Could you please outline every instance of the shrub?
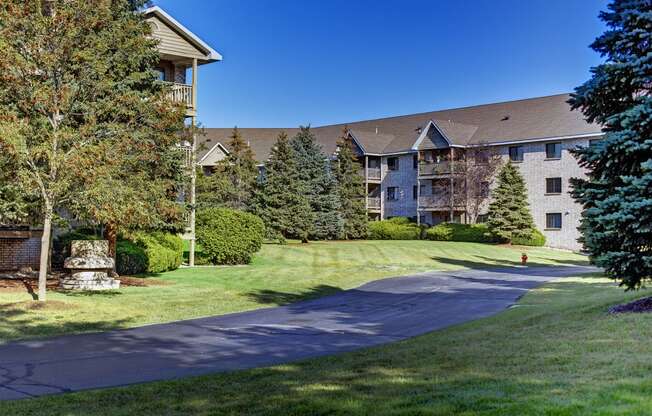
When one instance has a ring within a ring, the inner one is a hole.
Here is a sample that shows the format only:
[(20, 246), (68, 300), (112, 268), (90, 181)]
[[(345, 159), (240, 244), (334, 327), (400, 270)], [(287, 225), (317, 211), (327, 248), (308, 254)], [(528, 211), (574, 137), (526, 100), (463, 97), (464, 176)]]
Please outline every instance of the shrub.
[(250, 262), (254, 253), (261, 249), (265, 233), (264, 224), (260, 218), (250, 213), (224, 208), (207, 208), (197, 212), (196, 237), (198, 242), (202, 247), (202, 257), (206, 258), (211, 264), (246, 264)]
[(128, 240), (118, 240), (116, 247), (116, 270), (119, 275), (130, 275), (143, 273), (147, 271), (148, 260), (147, 255), (144, 249), (133, 242)]
[[(150, 233), (139, 231), (130, 234), (126, 239), (130, 241), (143, 250), (146, 258), (146, 268), (140, 272), (159, 273), (176, 269), (181, 265), (183, 258), (183, 242), (180, 237), (169, 233), (159, 232), (154, 232)], [(124, 259), (125, 266), (132, 263), (137, 264), (138, 259)], [(137, 257), (141, 255), (132, 249), (130, 253)], [(123, 263), (122, 259), (118, 258), (118, 263)]]
[(369, 239), (378, 240), (417, 240), (421, 238), (422, 228), (405, 217), (395, 217), (390, 219), (379, 221), (373, 221), (368, 224)]
[(494, 242), (486, 224), (469, 224), (447, 223), (441, 223), (426, 230), (426, 239), (430, 240), (439, 241), (477, 242), (482, 243)]
[(512, 239), (512, 244), (516, 245), (535, 246), (544, 246), (546, 241), (545, 237), (539, 230), (535, 229), (534, 230), (529, 238), (520, 238), (516, 237)]

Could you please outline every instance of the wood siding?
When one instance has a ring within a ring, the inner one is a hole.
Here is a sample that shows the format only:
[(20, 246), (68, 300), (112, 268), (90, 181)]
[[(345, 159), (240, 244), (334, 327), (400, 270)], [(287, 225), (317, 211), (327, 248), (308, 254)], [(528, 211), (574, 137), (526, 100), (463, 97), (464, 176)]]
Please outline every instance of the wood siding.
[(192, 58), (205, 59), (206, 55), (199, 50), (155, 16), (153, 16), (146, 20), (152, 24), (153, 36), (160, 41), (158, 48), (161, 54)]

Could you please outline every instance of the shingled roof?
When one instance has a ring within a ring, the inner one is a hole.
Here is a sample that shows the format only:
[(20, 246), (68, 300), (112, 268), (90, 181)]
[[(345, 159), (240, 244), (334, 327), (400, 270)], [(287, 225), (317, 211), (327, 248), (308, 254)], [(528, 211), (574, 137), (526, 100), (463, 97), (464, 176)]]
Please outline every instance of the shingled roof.
[[(550, 96), (474, 106), (341, 124), (316, 127), (311, 128), (326, 154), (332, 154), (344, 127), (347, 126), (358, 143), (367, 154), (389, 154), (411, 151), (422, 132), (432, 122), (452, 144), (462, 146), (485, 143), (491, 144), (597, 134), (602, 133), (599, 125), (586, 122), (581, 112), (571, 110), (567, 102), (569, 94), (559, 94)], [(241, 128), (243, 139), (249, 142), (258, 161), (265, 161), (279, 133), (284, 130), (289, 136), (296, 134), (298, 128)], [(232, 128), (206, 128), (206, 134), (200, 141), (208, 143), (204, 147), (209, 149), (217, 142), (227, 145)]]

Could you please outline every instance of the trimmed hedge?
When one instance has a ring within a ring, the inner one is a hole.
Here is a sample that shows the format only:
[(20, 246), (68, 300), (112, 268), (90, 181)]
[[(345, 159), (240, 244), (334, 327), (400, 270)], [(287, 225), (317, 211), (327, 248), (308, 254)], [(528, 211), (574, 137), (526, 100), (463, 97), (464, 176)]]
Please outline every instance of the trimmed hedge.
[(374, 240), (418, 240), (422, 238), (422, 232), (425, 228), (418, 225), (412, 222), (407, 218), (403, 217), (395, 217), (390, 219), (378, 221), (371, 221), (368, 225), (368, 238)]
[(545, 237), (539, 230), (535, 229), (530, 237), (531, 238), (513, 238), (511, 243), (514, 245), (535, 246), (544, 246), (546, 241)]
[(197, 212), (196, 235), (197, 242), (202, 246), (201, 262), (207, 261), (211, 264), (222, 265), (246, 264), (250, 262), (254, 253), (261, 249), (265, 233), (265, 228), (262, 220), (257, 216), (246, 212), (225, 208), (206, 208)]
[[(179, 236), (163, 232), (154, 232), (150, 233), (142, 232), (134, 232), (127, 237), (126, 241), (132, 243), (131, 246), (124, 241), (119, 242), (118, 246), (122, 245), (122, 250), (116, 250), (122, 254), (117, 256), (117, 263), (116, 268), (119, 274), (158, 273), (177, 269), (181, 265), (183, 258), (183, 241)], [(143, 254), (146, 260), (144, 270), (137, 270), (136, 265), (142, 265)]]
[(467, 242), (490, 243), (494, 241), (493, 237), (491, 235), (486, 224), (469, 224), (447, 223), (441, 223), (432, 227), (426, 231), (426, 239), (436, 241), (450, 241)]

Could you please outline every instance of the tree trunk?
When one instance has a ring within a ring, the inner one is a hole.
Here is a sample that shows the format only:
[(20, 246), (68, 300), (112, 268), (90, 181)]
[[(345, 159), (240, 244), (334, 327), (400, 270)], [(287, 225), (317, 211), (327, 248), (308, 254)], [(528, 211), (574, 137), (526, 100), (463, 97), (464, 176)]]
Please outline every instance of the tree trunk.
[(108, 242), (108, 256), (114, 259), (114, 267), (111, 274), (115, 274), (116, 254), (117, 240), (117, 236), (118, 232), (116, 223), (111, 222), (106, 224), (104, 232), (104, 237)]
[(46, 293), (47, 275), (49, 267), (49, 256), (51, 236), (52, 220), (52, 209), (47, 202), (44, 214), (43, 228), (43, 232), (41, 240), (41, 245), (39, 269), (38, 284), (38, 301), (44, 302), (46, 299)]

